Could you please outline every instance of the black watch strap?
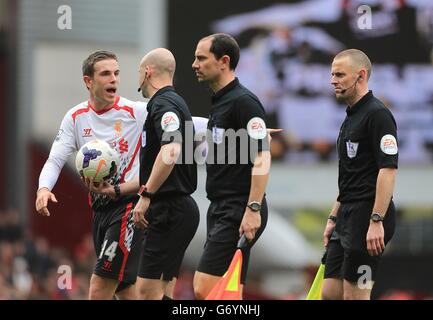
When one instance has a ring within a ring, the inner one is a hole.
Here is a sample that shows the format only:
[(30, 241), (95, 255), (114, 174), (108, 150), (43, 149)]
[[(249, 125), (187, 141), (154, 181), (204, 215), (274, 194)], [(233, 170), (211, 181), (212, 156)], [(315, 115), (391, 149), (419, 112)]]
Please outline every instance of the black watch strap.
[(327, 216), (329, 217), (327, 218), (335, 223), (337, 222), (337, 217), (336, 216), (331, 214), (332, 215)]
[(261, 208), (261, 203), (256, 201), (253, 201), (247, 204), (248, 209), (249, 208), (254, 212), (260, 212)]
[(384, 217), (381, 214), (377, 213), (374, 212), (374, 214), (373, 212), (370, 218), (373, 222), (377, 222), (384, 221)]
[(147, 187), (144, 185), (142, 185), (139, 190), (138, 195), (151, 199), (152, 199), (154, 194), (150, 192), (147, 191)]

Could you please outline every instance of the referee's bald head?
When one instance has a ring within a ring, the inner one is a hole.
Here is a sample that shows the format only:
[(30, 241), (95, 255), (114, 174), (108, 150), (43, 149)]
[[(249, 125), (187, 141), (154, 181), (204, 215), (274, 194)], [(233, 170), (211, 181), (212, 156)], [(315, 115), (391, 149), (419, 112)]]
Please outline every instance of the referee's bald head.
[(158, 48), (151, 51), (145, 55), (142, 59), (140, 64), (140, 68), (147, 66), (149, 66), (154, 70), (155, 75), (160, 76), (168, 76), (172, 79), (174, 76), (176, 65), (175, 59), (173, 54), (168, 50), (164, 48)]
[(371, 74), (372, 68), (371, 62), (367, 55), (362, 51), (357, 49), (349, 49), (342, 51), (335, 56), (333, 60), (336, 60), (344, 58), (348, 58), (352, 66), (356, 69), (365, 68), (365, 69), (367, 73), (367, 80), (369, 79)]

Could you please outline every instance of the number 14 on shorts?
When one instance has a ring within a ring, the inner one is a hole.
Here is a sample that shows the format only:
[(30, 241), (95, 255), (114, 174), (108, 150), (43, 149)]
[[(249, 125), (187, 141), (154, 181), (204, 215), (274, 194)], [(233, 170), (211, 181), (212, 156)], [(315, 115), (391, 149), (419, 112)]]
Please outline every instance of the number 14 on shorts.
[(114, 241), (106, 248), (108, 240), (105, 240), (103, 244), (102, 249), (100, 253), (99, 259), (102, 259), (104, 255), (108, 257), (108, 261), (112, 262), (115, 257), (118, 244), (118, 242), (116, 241)]

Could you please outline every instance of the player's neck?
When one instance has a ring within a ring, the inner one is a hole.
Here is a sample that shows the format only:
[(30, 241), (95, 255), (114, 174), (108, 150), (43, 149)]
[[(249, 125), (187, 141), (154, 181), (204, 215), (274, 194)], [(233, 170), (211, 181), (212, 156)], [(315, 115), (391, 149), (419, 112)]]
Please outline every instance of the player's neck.
[(106, 101), (95, 99), (95, 98), (91, 96), (90, 99), (90, 103), (91, 105), (95, 110), (99, 111), (110, 108), (114, 103), (107, 103)]
[(230, 71), (229, 73), (221, 75), (216, 81), (210, 84), (210, 87), (214, 93), (215, 93), (221, 90), (222, 89), (235, 79), (235, 73)]
[(149, 97), (150, 98), (151, 98), (161, 89), (168, 86), (173, 86), (173, 82), (172, 81), (164, 80), (162, 81), (154, 81), (154, 83), (150, 82), (151, 85), (148, 87)]

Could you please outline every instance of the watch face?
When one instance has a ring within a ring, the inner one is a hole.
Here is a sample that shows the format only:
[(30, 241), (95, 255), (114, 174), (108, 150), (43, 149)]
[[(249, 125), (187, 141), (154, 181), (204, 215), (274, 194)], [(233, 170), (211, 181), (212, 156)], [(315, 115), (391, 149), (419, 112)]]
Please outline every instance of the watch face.
[(249, 206), (251, 210), (256, 211), (260, 211), (261, 207), (261, 205), (257, 203), (251, 203)]
[(384, 219), (378, 214), (376, 213), (371, 215), (371, 220), (373, 220), (375, 222), (381, 221)]

